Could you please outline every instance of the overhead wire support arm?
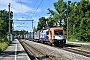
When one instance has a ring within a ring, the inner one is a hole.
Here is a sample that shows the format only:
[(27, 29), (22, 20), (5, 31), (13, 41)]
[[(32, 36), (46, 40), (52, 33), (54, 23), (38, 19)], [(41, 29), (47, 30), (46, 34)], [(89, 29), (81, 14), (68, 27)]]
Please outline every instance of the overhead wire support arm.
[(23, 20), (16, 20), (18, 19), (12, 21), (32, 21), (32, 31), (33, 29), (33, 21), (35, 20), (27, 20), (21, 19)]
[(30, 20), (28, 19), (29, 20), (20, 19), (22, 20), (16, 19), (17, 20), (13, 19), (13, 21), (32, 21), (32, 31), (33, 29), (33, 21), (35, 20)]
[[(35, 20), (12, 20), (15, 21), (32, 21), (32, 26), (33, 34), (34, 34), (33, 25), (33, 21)], [(34, 35), (33, 36), (34, 39)]]
[(33, 20), (12, 20), (15, 21), (35, 21)]

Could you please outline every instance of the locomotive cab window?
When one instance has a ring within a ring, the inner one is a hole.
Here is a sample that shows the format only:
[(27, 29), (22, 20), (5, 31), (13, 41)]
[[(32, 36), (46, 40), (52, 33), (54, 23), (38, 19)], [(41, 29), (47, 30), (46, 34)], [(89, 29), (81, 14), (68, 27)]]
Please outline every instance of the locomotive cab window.
[(54, 30), (55, 35), (63, 35), (63, 30)]

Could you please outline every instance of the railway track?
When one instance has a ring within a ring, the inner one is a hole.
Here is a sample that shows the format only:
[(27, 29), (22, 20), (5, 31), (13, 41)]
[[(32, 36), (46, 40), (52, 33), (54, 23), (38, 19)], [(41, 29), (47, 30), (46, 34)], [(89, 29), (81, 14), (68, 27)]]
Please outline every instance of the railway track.
[(78, 47), (81, 48), (79, 47), (84, 48), (88, 48), (86, 47), (90, 48), (90, 46), (88, 45), (76, 44), (77, 45), (73, 44), (69, 44), (71, 45), (66, 44), (66, 45), (62, 47), (63, 46), (57, 47), (58, 46), (53, 46), (53, 47), (67, 51), (71, 52), (82, 55), (88, 57), (90, 57), (90, 51), (82, 50), (74, 47)]
[(27, 52), (30, 57), (31, 60), (66, 60), (66, 59), (61, 57), (56, 54), (49, 51), (45, 49), (42, 49), (42, 48), (31, 45), (29, 45), (31, 44), (25, 41), (20, 40), (20, 42)]
[(30, 58), (30, 59), (35, 60), (33, 59), (38, 60), (35, 55), (31, 52), (29, 46), (28, 46), (23, 42), (24, 43), (21, 42), (23, 47), (24, 47), (25, 50), (28, 54)]
[(56, 46), (52, 46), (56, 48), (57, 48), (71, 52), (82, 55), (88, 57), (90, 57), (90, 51), (84, 50), (82, 49), (78, 49), (77, 47), (81, 48), (88, 49), (90, 50), (90, 45), (77, 44), (68, 43), (70, 44), (65, 44), (67, 45), (58, 47)]
[[(29, 53), (28, 55), (29, 55), (31, 60), (67, 60), (67, 58), (59, 55), (53, 52), (52, 52), (54, 50), (48, 51), (48, 49), (47, 48), (44, 49), (44, 48), (41, 48), (41, 46), (37, 46), (37, 44), (30, 44), (30, 42), (27, 41), (27, 42), (23, 40), (21, 40), (21, 42), (28, 54)], [(61, 50), (61, 49), (66, 51), (72, 52), (82, 56), (85, 56), (90, 58), (90, 52), (87, 51), (79, 50), (80, 49), (74, 48), (74, 47), (82, 47), (83, 46), (84, 47), (83, 45), (73, 45), (71, 44), (71, 46), (66, 44), (66, 46), (63, 47), (57, 47), (57, 46), (50, 46)], [(48, 46), (48, 44), (44, 44)], [(34, 46), (34, 45), (36, 45)], [(85, 47), (86, 47), (86, 46)]]
[(78, 54), (83, 55), (87, 57), (90, 57), (90, 52), (81, 50), (75, 48), (69, 47), (65, 48), (61, 48), (64, 50), (71, 52)]
[[(77, 54), (83, 55), (87, 57), (90, 57), (90, 45), (80, 44), (76, 44), (71, 43), (67, 44), (70, 45), (68, 47), (64, 47), (61, 49), (68, 51), (73, 52)], [(71, 48), (70, 46), (71, 44)], [(88, 50), (89, 50), (89, 51), (88, 52)]]
[(88, 48), (89, 50), (90, 46), (90, 45), (80, 44), (71, 43), (67, 43), (67, 44), (79, 47)]
[[(58, 47), (60, 46), (56, 47), (58, 46), (52, 46), (52, 47), (60, 49), (71, 52), (82, 55), (88, 57), (90, 57), (90, 51), (88, 51), (76, 48), (74, 47), (84, 48), (88, 48), (89, 50), (90, 46), (90, 45), (77, 44), (66, 44), (66, 45), (62, 47), (63, 46)], [(46, 43), (45, 45), (47, 45)]]

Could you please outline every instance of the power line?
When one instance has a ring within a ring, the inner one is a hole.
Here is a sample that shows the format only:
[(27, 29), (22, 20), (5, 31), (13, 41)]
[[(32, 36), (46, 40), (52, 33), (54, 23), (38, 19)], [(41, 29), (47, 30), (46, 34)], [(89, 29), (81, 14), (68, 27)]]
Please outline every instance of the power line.
[(37, 10), (40, 6), (43, 1), (44, 0), (42, 0), (38, 6), (33, 14), (30, 19), (33, 17)]
[[(33, 10), (35, 6), (38, 1), (39, 0), (36, 0), (36, 1), (31, 11), (33, 11)], [(31, 13), (30, 12), (30, 14), (31, 14)]]

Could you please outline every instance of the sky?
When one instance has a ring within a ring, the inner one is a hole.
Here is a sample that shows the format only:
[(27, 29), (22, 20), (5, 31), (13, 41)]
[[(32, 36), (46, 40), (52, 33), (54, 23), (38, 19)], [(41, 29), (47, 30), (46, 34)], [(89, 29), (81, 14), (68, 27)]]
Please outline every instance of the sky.
[[(8, 6), (10, 2), (10, 10), (13, 11), (13, 15), (14, 25), (14, 30), (25, 30), (30, 32), (31, 30), (32, 32), (32, 21), (14, 21), (17, 20), (34, 20), (33, 26), (36, 27), (37, 27), (38, 22), (40, 17), (46, 17), (46, 18), (50, 15), (47, 14), (48, 12), (47, 8), (48, 9), (49, 8), (53, 10), (54, 10), (54, 8), (53, 3), (59, 1), (57, 0), (1, 0), (0, 3), (0, 10), (6, 9), (8, 12)], [(78, 1), (80, 0), (73, 0), (77, 2)], [(69, 0), (64, 0), (66, 2)], [(72, 2), (74, 1), (72, 0), (71, 0)]]

